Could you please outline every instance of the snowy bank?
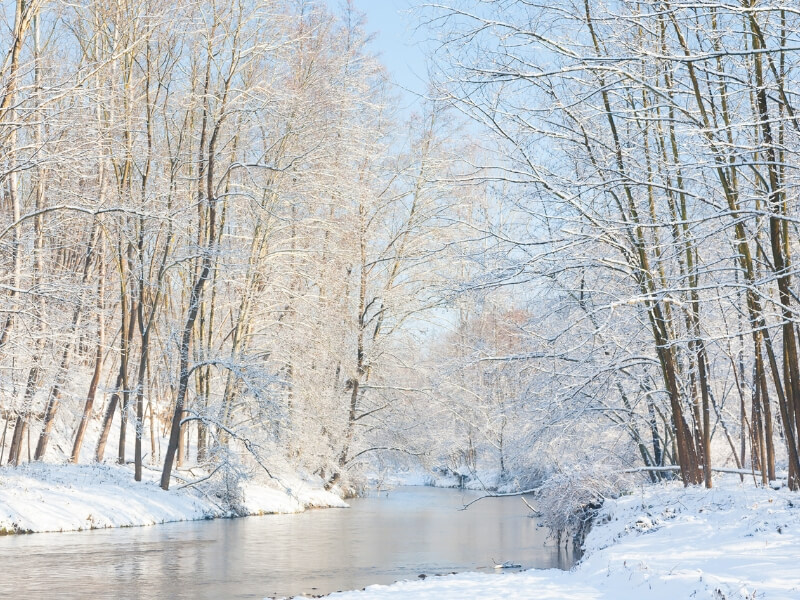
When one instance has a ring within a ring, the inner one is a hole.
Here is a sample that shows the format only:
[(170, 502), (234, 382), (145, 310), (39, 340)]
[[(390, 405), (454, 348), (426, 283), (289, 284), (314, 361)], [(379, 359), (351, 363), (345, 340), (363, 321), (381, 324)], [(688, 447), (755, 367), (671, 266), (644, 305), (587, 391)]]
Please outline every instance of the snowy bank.
[(705, 598), (719, 600), (797, 600), (800, 596), (800, 577), (796, 563), (800, 555), (800, 494), (784, 490), (759, 489), (730, 476), (716, 481), (717, 488), (710, 490), (699, 488), (685, 489), (678, 484), (646, 486), (632, 495), (606, 501), (585, 544), (585, 558), (572, 571), (538, 570), (497, 575), (470, 573), (383, 586), (370, 586), (364, 591), (332, 594), (331, 598), (337, 600), (427, 599), (504, 598), (539, 600), (617, 600)]
[[(18, 468), (0, 467), (0, 533), (67, 531), (102, 528), (137, 526), (176, 521), (204, 519), (231, 515), (218, 500), (196, 488), (173, 489), (165, 492), (158, 485), (158, 471), (145, 471), (143, 482), (134, 482), (132, 469), (122, 466), (96, 465), (60, 465), (33, 463)], [(297, 477), (281, 480), (286, 489), (264, 482), (248, 482), (243, 485), (240, 511), (250, 515), (301, 512), (309, 507), (347, 507), (346, 503), (339, 497)]]
[(379, 489), (403, 486), (419, 486), (463, 489), (484, 492), (512, 493), (522, 489), (534, 488), (539, 479), (530, 480), (506, 479), (502, 477), (500, 471), (495, 469), (487, 469), (479, 471), (464, 470), (463, 472), (455, 471), (447, 467), (435, 467), (430, 470), (421, 467), (417, 468), (407, 468), (389, 472), (368, 474), (366, 478), (370, 487)]

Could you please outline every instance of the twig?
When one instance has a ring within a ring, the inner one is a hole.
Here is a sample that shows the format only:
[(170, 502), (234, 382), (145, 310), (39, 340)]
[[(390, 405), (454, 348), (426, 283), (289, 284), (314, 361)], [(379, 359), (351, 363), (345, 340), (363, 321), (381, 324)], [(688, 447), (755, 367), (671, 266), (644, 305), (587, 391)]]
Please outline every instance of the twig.
[(187, 482), (177, 487), (178, 490), (193, 486), (208, 480), (218, 471), (219, 471), (222, 465), (219, 465), (210, 472), (205, 476), (195, 480)]
[(464, 505), (460, 510), (466, 510), (468, 507), (477, 502), (484, 499), (489, 498), (510, 497), (527, 495), (534, 494), (538, 491), (539, 488), (533, 488), (516, 492), (504, 493), (490, 493), (475, 499)]
[(525, 505), (529, 508), (534, 515), (539, 516), (542, 514), (536, 509), (522, 496), (521, 499)]

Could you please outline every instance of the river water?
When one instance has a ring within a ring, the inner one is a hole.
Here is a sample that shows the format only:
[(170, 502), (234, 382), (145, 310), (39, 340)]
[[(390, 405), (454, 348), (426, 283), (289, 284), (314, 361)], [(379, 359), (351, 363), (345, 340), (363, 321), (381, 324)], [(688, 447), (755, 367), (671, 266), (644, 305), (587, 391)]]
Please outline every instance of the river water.
[(159, 526), (66, 533), (19, 535), (0, 538), (0, 597), (31, 599), (45, 598), (188, 599), (266, 598), (304, 594), (313, 595), (426, 576), (474, 570), (494, 573), (493, 562), (513, 561), (527, 568), (570, 568), (573, 557), (548, 539), (547, 531), (537, 527), (520, 497), (484, 499), (461, 511), (460, 507), (481, 495), (474, 492), (421, 487), (406, 487), (351, 500), (351, 509), (312, 510), (298, 515), (283, 515), (164, 524)]

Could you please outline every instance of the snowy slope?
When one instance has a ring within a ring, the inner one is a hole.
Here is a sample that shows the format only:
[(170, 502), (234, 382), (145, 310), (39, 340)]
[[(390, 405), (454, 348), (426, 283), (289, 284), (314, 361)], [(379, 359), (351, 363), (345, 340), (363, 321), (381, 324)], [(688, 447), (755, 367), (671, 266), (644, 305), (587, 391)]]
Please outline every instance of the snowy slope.
[[(120, 466), (100, 465), (56, 465), (41, 463), (33, 463), (16, 468), (0, 468), (0, 533), (81, 530), (85, 529), (147, 525), (171, 521), (194, 520), (227, 515), (226, 511), (218, 502), (195, 489), (173, 489), (165, 493), (157, 484), (158, 472), (145, 470), (143, 482), (134, 482), (132, 469)], [(339, 507), (348, 506), (337, 496), (297, 478), (283, 481), (289, 484), (290, 492), (261, 483), (248, 482), (243, 488), (244, 506), (248, 514), (287, 513), (301, 512), (307, 507)]]
[(471, 573), (396, 584), (392, 586), (372, 586), (361, 592), (351, 592), (331, 595), (334, 600), (401, 599), (459, 600), (477, 598), (548, 600), (637, 600), (641, 599), (666, 600), (705, 598), (716, 600), (800, 600), (800, 495), (786, 490), (756, 489), (752, 482), (741, 484), (735, 476), (716, 481), (716, 489), (693, 488), (688, 490), (677, 484), (647, 486), (635, 494), (606, 502), (597, 523), (587, 538), (585, 559), (570, 572), (552, 570), (494, 575)]

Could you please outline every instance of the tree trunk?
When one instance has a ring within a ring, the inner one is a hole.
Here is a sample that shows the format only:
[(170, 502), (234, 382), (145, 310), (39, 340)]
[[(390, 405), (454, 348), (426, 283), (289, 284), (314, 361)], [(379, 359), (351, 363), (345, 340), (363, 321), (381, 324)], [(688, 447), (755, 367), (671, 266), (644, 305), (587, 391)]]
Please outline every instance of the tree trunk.
[(95, 364), (86, 399), (83, 412), (74, 437), (74, 442), (71, 457), (71, 462), (78, 464), (80, 453), (87, 426), (91, 417), (102, 368), (105, 339), (105, 303), (104, 299), (105, 277), (104, 239), (101, 233), (98, 271), (97, 310), (97, 316), (98, 338), (95, 353)]

